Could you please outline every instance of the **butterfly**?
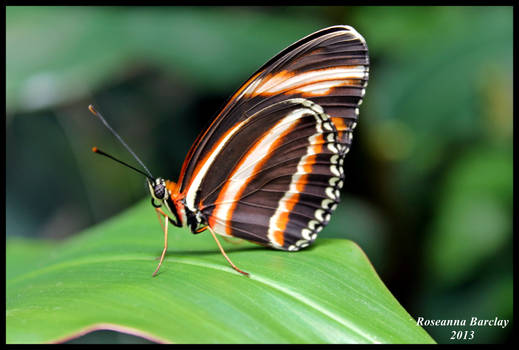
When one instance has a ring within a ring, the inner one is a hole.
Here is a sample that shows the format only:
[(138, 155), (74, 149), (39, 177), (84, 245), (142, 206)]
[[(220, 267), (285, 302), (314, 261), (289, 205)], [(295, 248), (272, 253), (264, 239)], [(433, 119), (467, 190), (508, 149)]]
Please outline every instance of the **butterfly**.
[[(279, 250), (297, 251), (310, 245), (328, 222), (339, 201), (344, 179), (343, 163), (352, 141), (352, 132), (356, 125), (369, 76), (369, 59), (366, 41), (353, 27), (344, 25), (337, 25), (320, 30), (301, 39), (280, 52), (255, 72), (231, 97), (205, 130), (195, 140), (184, 161), (177, 181), (154, 178), (144, 165), (92, 106), (89, 107), (119, 139), (145, 169), (146, 173), (133, 168), (146, 176), (152, 204), (155, 208), (165, 234), (165, 244), (159, 263), (153, 275), (157, 274), (167, 249), (167, 234), (168, 222), (179, 227), (186, 226), (195, 234), (208, 230), (212, 234), (225, 258), (236, 271), (249, 275), (236, 267), (224, 252), (215, 234), (227, 237), (235, 237)], [(94, 151), (129, 166), (95, 147)], [(162, 226), (161, 216), (167, 219)]]

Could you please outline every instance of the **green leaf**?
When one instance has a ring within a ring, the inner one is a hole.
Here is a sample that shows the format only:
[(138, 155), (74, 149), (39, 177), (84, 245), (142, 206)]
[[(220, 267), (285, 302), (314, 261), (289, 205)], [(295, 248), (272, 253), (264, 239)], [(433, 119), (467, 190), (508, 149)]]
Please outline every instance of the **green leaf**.
[(40, 249), (32, 259), (30, 249), (25, 250), (21, 242), (7, 243), (6, 343), (28, 343), (59, 342), (95, 329), (112, 329), (145, 337), (160, 342), (187, 343), (430, 343), (435, 342), (411, 317), (385, 287), (361, 249), (353, 242), (341, 239), (321, 239), (304, 251), (292, 253), (270, 250), (245, 242), (237, 244), (222, 242), (229, 256), (237, 266), (252, 274), (249, 279), (232, 270), (220, 253), (209, 233), (193, 235), (185, 230), (170, 228), (168, 254), (157, 278), (151, 277), (163, 246), (163, 236), (155, 215), (146, 202), (113, 219), (50, 249), (44, 255)]

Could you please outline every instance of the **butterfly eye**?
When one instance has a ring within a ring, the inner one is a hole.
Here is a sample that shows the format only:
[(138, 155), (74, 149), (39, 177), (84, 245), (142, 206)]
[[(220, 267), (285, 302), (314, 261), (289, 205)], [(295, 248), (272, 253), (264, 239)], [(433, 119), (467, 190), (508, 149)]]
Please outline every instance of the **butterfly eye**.
[(164, 180), (159, 178), (159, 179), (156, 180), (156, 182), (153, 187), (154, 197), (158, 199), (159, 200), (165, 200), (167, 199), (167, 195), (166, 191), (165, 182)]
[(163, 199), (165, 192), (164, 186), (158, 185), (154, 187), (154, 191), (155, 197), (159, 199)]

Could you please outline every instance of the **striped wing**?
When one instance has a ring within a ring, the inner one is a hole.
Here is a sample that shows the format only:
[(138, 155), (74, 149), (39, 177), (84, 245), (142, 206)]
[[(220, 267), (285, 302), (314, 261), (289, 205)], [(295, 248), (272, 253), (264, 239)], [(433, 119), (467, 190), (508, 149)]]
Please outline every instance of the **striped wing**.
[(214, 160), (210, 175), (205, 178), (200, 187), (198, 207), (212, 228), (219, 234), (238, 237), (284, 250), (297, 250), (310, 244), (328, 221), (339, 200), (339, 190), (342, 185), (343, 177), (337, 132), (330, 118), (321, 107), (306, 99), (289, 99), (266, 107), (245, 120), (235, 132), (230, 135)]
[(340, 142), (343, 154), (347, 152), (351, 143), (351, 132), (355, 126), (358, 116), (358, 108), (364, 95), (369, 73), (369, 61), (367, 45), (363, 37), (351, 27), (341, 25), (322, 29), (302, 39), (285, 49), (270, 60), (248, 79), (246, 83), (235, 93), (205, 131), (201, 133), (193, 145), (184, 162), (179, 180), (181, 193), (191, 187), (209, 155), (216, 147), (223, 134), (252, 115), (268, 106), (289, 98), (303, 98), (311, 100), (321, 106), (331, 118), (338, 132)]
[(351, 132), (355, 126), (367, 82), (369, 60), (365, 41), (353, 28), (346, 26), (334, 26), (309, 35), (282, 51), (263, 66), (235, 93), (205, 131), (200, 134), (186, 157), (179, 179), (180, 191), (185, 196), (185, 205), (191, 212), (200, 212), (211, 227), (219, 234), (235, 236), (280, 249), (297, 250), (311, 243), (327, 222), (339, 199), (339, 191), (343, 181), (342, 161), (351, 144)]

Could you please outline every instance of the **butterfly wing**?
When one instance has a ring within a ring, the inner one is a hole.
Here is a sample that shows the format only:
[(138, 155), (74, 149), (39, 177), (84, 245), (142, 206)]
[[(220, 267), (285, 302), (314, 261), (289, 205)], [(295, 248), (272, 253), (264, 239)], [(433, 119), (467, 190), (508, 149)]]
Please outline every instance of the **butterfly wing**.
[(333, 26), (307, 36), (281, 52), (259, 69), (232, 97), (206, 130), (200, 134), (186, 157), (179, 180), (181, 192), (185, 194), (186, 207), (193, 211), (200, 210), (217, 233), (235, 236), (282, 249), (296, 250), (309, 244), (327, 222), (339, 199), (339, 190), (342, 185), (342, 162), (351, 142), (351, 132), (354, 127), (368, 77), (368, 56), (365, 41), (353, 28), (346, 26)]
[(268, 106), (251, 116), (231, 135), (215, 158), (211, 173), (201, 185), (197, 205), (211, 227), (219, 234), (238, 237), (282, 249), (295, 250), (304, 247), (314, 240), (318, 232), (329, 221), (330, 215), (337, 204), (343, 177), (337, 132), (330, 118), (321, 107), (305, 99), (289, 99)]

